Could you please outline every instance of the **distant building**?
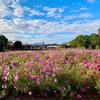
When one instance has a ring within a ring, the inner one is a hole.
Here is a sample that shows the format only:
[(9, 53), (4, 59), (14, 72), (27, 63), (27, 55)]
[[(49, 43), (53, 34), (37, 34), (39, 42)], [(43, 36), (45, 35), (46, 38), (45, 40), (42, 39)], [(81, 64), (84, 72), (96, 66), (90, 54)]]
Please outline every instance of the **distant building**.
[(33, 47), (33, 45), (29, 44), (23, 44), (22, 46), (26, 49), (32, 49)]
[(43, 43), (33, 43), (33, 45), (34, 47), (39, 46), (43, 46)]
[[(54, 43), (52, 44), (45, 44), (44, 42), (42, 43), (37, 43), (29, 44), (25, 43), (27, 44), (22, 44), (23, 47), (22, 50), (42, 50), (51, 49), (49, 50), (53, 49), (57, 49), (59, 45), (59, 44)], [(14, 50), (13, 45), (9, 45), (8, 48), (10, 50)]]
[(59, 45), (55, 43), (53, 44), (47, 44), (44, 46), (48, 49), (57, 49)]

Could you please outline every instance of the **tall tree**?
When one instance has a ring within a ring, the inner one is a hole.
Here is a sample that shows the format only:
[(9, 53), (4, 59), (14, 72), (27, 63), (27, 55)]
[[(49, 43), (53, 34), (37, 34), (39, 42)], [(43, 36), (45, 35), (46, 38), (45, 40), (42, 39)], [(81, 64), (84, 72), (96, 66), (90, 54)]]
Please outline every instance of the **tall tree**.
[(93, 33), (90, 35), (91, 43), (92, 48), (96, 49), (94, 48), (98, 45), (99, 47), (100, 43), (100, 36), (94, 33)]
[(85, 48), (89, 48), (91, 45), (91, 41), (90, 36), (86, 35), (84, 35), (84, 46)]
[(75, 39), (71, 41), (70, 40), (69, 45), (73, 48), (77, 47)]
[(20, 41), (15, 41), (13, 45), (13, 46), (15, 49), (19, 49), (22, 48), (22, 42)]
[(1, 51), (2, 51), (7, 48), (8, 39), (3, 35), (0, 35), (0, 47)]
[(63, 43), (58, 47), (63, 48), (67, 48), (68, 47), (67, 43)]
[(79, 47), (83, 47), (84, 45), (84, 36), (82, 35), (80, 35), (75, 38), (76, 46)]
[(12, 45), (13, 47), (13, 42), (12, 41), (8, 41), (7, 45), (8, 49), (11, 49)]
[(100, 27), (98, 30), (98, 34), (100, 37)]

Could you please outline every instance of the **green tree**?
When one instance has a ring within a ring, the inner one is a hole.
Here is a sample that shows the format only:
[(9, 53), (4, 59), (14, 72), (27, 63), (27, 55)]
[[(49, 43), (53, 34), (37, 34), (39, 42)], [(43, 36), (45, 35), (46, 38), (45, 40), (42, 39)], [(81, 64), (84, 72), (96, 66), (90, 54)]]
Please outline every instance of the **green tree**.
[(5, 51), (3, 50), (7, 48), (8, 39), (4, 36), (4, 35), (0, 35), (0, 47), (1, 51)]
[(90, 36), (91, 44), (91, 45), (94, 50), (97, 46), (99, 49), (100, 43), (100, 36), (94, 33), (93, 32)]
[(68, 47), (67, 43), (63, 43), (58, 47), (63, 48), (67, 48)]
[(8, 41), (8, 45), (12, 45), (14, 43), (12, 41)]
[(98, 34), (100, 37), (100, 27), (98, 30)]
[(77, 47), (75, 39), (71, 41), (70, 40), (69, 45), (73, 48)]
[(84, 36), (82, 35), (78, 35), (75, 39), (76, 46), (79, 47), (83, 47), (84, 45)]
[(91, 41), (90, 36), (86, 35), (84, 35), (84, 42), (83, 43), (85, 48), (89, 48), (91, 45)]
[(12, 45), (13, 47), (13, 42), (12, 41), (8, 41), (7, 45), (8, 49), (11, 49)]
[(13, 45), (13, 46), (15, 49), (19, 49), (22, 48), (22, 42), (20, 41), (15, 41)]

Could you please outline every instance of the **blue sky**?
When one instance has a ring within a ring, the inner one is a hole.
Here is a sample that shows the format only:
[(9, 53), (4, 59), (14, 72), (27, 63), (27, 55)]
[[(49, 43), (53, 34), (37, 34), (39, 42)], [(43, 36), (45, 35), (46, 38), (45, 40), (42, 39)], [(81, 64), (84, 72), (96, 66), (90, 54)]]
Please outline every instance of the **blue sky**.
[(53, 43), (62, 43), (70, 41), (76, 37), (81, 34), (85, 35), (85, 34), (89, 35), (92, 33), (98, 33), (98, 28), (100, 28), (100, 0), (0, 0), (0, 34), (1, 34), (5, 35), (8, 39), (14, 42), (18, 40), (22, 41), (23, 44), (27, 43), (30, 44), (38, 42)]

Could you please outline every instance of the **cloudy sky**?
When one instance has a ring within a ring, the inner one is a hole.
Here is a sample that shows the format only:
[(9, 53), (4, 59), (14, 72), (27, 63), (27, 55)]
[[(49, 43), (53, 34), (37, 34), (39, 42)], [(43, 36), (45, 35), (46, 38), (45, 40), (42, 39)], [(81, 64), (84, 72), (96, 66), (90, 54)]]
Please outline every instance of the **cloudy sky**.
[(23, 42), (24, 43), (30, 43), (28, 44), (39, 42), (45, 41), (43, 42), (47, 43), (62, 43), (67, 42), (75, 38), (77, 35), (82, 34), (86, 34), (88, 35), (92, 33), (96, 33), (98, 32), (98, 28), (100, 28), (100, 0), (0, 0), (0, 34), (1, 34), (5, 35), (8, 39), (14, 42), (17, 40), (19, 40)]

